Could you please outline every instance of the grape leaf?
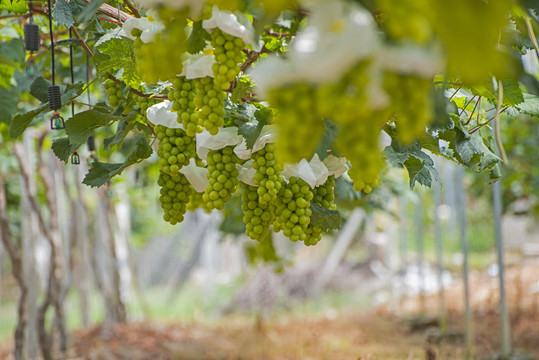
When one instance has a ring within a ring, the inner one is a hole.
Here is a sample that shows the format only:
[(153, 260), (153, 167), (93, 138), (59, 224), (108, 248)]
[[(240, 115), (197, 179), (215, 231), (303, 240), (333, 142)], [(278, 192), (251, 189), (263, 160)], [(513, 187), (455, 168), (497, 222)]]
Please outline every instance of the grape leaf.
[(247, 94), (252, 91), (253, 86), (250, 81), (247, 77), (239, 77), (236, 82), (236, 86), (233, 91), (231, 95), (231, 101), (235, 103), (243, 102), (243, 97)]
[(95, 110), (86, 110), (86, 111), (76, 114), (68, 120), (66, 122), (66, 133), (69, 139), (72, 144), (82, 144), (86, 142), (89, 136), (96, 128), (109, 125), (112, 122), (122, 119), (122, 117), (99, 112)]
[(535, 117), (539, 116), (539, 97), (532, 95), (528, 94), (523, 94), (524, 99), (525, 100), (521, 103), (515, 106), (520, 112), (521, 113), (531, 116), (535, 116)]
[[(534, 95), (539, 96), (539, 80), (536, 79), (536, 77), (526, 72), (525, 72), (521, 74), (519, 81), (522, 85), (524, 85), (528, 92)], [(524, 97), (525, 99), (525, 94)]]
[(116, 132), (113, 136), (105, 139), (103, 145), (104, 143), (104, 149), (107, 150), (112, 146), (117, 144), (121, 144), (127, 135), (133, 128), (135, 126), (135, 122), (123, 119), (119, 120)]
[(0, 88), (0, 123), (4, 123), (10, 124), (12, 120), (12, 117), (16, 114), (17, 110), (17, 102), (13, 100), (18, 94), (15, 88), (5, 89), (7, 88)]
[(237, 105), (233, 104), (231, 109), (229, 109), (230, 113), (238, 127), (238, 133), (245, 138), (247, 149), (252, 149), (262, 130), (263, 126), (269, 124), (273, 115), (271, 110), (268, 108), (262, 107), (258, 109), (254, 105), (248, 104), (243, 104)]
[(449, 114), (452, 113), (457, 113), (457, 107), (454, 102), (449, 101), (444, 95), (444, 91), (441, 89), (436, 89), (433, 93), (433, 112), (434, 116), (432, 121), (429, 125), (429, 131), (443, 131), (452, 129), (454, 127), (454, 123)]
[(121, 173), (126, 168), (131, 165), (139, 162), (151, 156), (152, 150), (145, 137), (139, 134), (137, 134), (134, 139), (134, 146), (124, 163), (115, 163), (115, 164), (99, 162), (94, 162), (89, 171), (84, 178), (83, 183), (92, 187), (98, 187), (103, 185), (113, 177)]
[[(22, 38), (16, 38), (5, 42), (0, 42), (0, 53), (4, 59), (10, 60), (16, 63), (24, 63), (26, 55)], [(15, 64), (10, 64), (13, 65)]]
[(384, 155), (389, 163), (397, 167), (404, 167), (408, 170), (411, 190), (415, 187), (416, 182), (429, 188), (432, 184), (433, 177), (436, 181), (441, 182), (438, 172), (434, 167), (434, 162), (429, 155), (422, 151), (422, 145), (417, 141), (407, 146), (402, 145), (395, 137), (395, 133), (393, 129), (387, 128), (388, 133), (392, 136), (392, 144), (384, 149)]
[(193, 23), (193, 27), (190, 35), (187, 41), (187, 51), (192, 54), (196, 54), (204, 49), (206, 45), (206, 40), (210, 40), (210, 36), (206, 30), (202, 26), (202, 20)]
[(27, 12), (28, 10), (27, 2), (24, 0), (1, 0), (0, 3), (0, 10), (4, 9), (17, 14), (23, 14)]
[(328, 155), (328, 149), (335, 157), (340, 155), (333, 149), (333, 145), (337, 135), (337, 125), (332, 121), (325, 119), (325, 130), (321, 139), (320, 140), (315, 153), (319, 156), (320, 160), (324, 160)]
[(337, 230), (341, 228), (341, 218), (340, 214), (337, 210), (333, 210), (327, 209), (316, 203), (311, 202), (310, 209), (312, 210), (312, 214), (310, 218), (310, 222), (311, 226), (316, 226), (321, 228), (323, 232), (330, 230)]
[(57, 0), (52, 11), (52, 16), (59, 26), (71, 27), (74, 23), (73, 13), (72, 6), (64, 0)]
[(135, 59), (133, 54), (134, 44), (133, 40), (125, 37), (121, 38), (113, 38), (108, 41), (101, 44), (97, 47), (97, 51), (92, 59), (93, 63), (96, 65), (98, 74), (100, 76), (105, 76), (110, 73), (114, 74), (121, 71), (121, 77), (127, 85), (140, 83), (140, 78), (137, 72), (136, 73)]
[(61, 160), (67, 163), (69, 157), (73, 152), (75, 150), (81, 145), (79, 144), (70, 144), (69, 139), (70, 138), (65, 137), (61, 138), (57, 138), (53, 140), (51, 147), (56, 156)]
[(411, 155), (404, 163), (409, 175), (410, 187), (412, 190), (414, 187), (416, 182), (417, 182), (424, 186), (431, 187), (432, 183), (432, 178), (431, 173), (426, 165), (426, 162), (419, 159)]
[(44, 104), (37, 109), (28, 112), (23, 114), (19, 114), (14, 117), (11, 123), (10, 129), (10, 133), (9, 135), (10, 139), (15, 139), (22, 135), (23, 133), (31, 123), (34, 118), (42, 113), (43, 113), (49, 109), (48, 104)]
[(41, 76), (36, 78), (35, 78), (30, 87), (30, 95), (31, 95), (43, 103), (48, 103), (48, 87), (52, 85), (52, 83)]
[(97, 10), (105, 1), (103, 0), (92, 0), (77, 17), (77, 21), (80, 23), (84, 23), (89, 21), (93, 17)]

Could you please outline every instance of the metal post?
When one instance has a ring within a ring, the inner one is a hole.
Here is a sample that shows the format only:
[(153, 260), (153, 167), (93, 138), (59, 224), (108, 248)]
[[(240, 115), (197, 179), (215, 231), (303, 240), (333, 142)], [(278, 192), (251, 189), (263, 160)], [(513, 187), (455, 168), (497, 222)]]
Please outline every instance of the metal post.
[(423, 315), (426, 311), (425, 296), (425, 284), (424, 261), (423, 231), (423, 210), (422, 197), (419, 193), (417, 201), (415, 208), (414, 220), (416, 241), (417, 243), (417, 253), (418, 271), (419, 281), (420, 303), (420, 310)]
[(466, 223), (466, 215), (465, 192), (463, 184), (463, 168), (459, 166), (455, 171), (455, 192), (457, 215), (460, 233), (461, 245), (463, 256), (463, 262), (462, 266), (464, 286), (465, 306), (465, 326), (466, 348), (466, 359), (473, 359), (473, 345), (472, 322), (472, 316), (470, 303), (469, 288), (468, 243)]
[(434, 212), (434, 219), (436, 251), (438, 272), (439, 290), (439, 327), (442, 334), (447, 330), (447, 318), (445, 296), (445, 291), (443, 281), (443, 274), (444, 270), (443, 259), (443, 251), (441, 222), (438, 214), (438, 210), (441, 203), (440, 188), (439, 184), (433, 184), (433, 191), (435, 207)]

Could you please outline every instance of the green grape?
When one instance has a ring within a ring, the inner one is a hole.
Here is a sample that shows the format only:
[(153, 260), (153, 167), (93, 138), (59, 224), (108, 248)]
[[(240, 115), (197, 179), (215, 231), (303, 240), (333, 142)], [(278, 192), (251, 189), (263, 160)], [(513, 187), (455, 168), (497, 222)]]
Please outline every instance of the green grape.
[(159, 200), (164, 213), (163, 219), (173, 225), (183, 221), (186, 210), (186, 206), (194, 189), (190, 184), (185, 176), (180, 173), (173, 175), (168, 174), (160, 171), (158, 182), (158, 185), (161, 187)]
[(104, 85), (107, 97), (108, 102), (111, 107), (117, 107), (122, 99), (123, 101), (128, 100), (122, 96), (122, 86), (111, 80), (108, 80), (104, 82)]
[(274, 144), (267, 144), (264, 148), (252, 154), (252, 158), (253, 162), (252, 166), (256, 171), (254, 178), (255, 185), (258, 185), (257, 192), (259, 196), (259, 200), (260, 204), (270, 204), (274, 202), (282, 186), (282, 178), (280, 174), (283, 168), (282, 164), (276, 161), (274, 156), (275, 146)]
[(203, 209), (206, 213), (210, 213), (211, 211), (206, 205), (202, 198), (204, 193), (200, 193), (196, 191), (193, 191), (190, 198), (188, 203), (187, 204), (187, 210), (190, 211), (194, 211), (198, 209), (199, 208)]
[(243, 49), (245, 45), (242, 39), (233, 36), (223, 32), (219, 28), (215, 28), (211, 34), (211, 43), (214, 49), (214, 54), (216, 61), (212, 68), (214, 75), (216, 86), (224, 90), (229, 89), (230, 88), (230, 84), (240, 72), (240, 68), (239, 63), (242, 63), (244, 59)]
[(269, 232), (270, 227), (274, 219), (274, 217), (271, 204), (261, 204), (259, 200), (260, 200), (256, 187), (244, 184), (242, 184), (243, 191), (242, 198), (242, 202), (243, 220), (246, 226), (246, 233), (252, 240), (263, 240)]
[(317, 105), (315, 95), (315, 88), (307, 84), (297, 84), (283, 88), (271, 90), (268, 100), (270, 104), (278, 109), (279, 111), (275, 118), (275, 122), (279, 128), (279, 138), (276, 144), (276, 156), (280, 161), (293, 163), (298, 162), (304, 158), (310, 158), (314, 152), (324, 131), (324, 122), (317, 112)]
[(208, 176), (209, 184), (202, 196), (203, 201), (209, 209), (214, 209), (223, 210), (224, 204), (230, 200), (238, 185), (238, 176), (239, 172), (235, 165), (240, 161), (233, 151), (233, 146), (229, 146), (219, 150), (210, 150), (206, 159), (208, 166)]
[[(329, 176), (325, 183), (313, 189), (313, 199), (310, 203), (316, 203), (327, 209), (334, 210), (336, 209), (336, 204), (333, 203), (335, 198), (334, 193), (335, 181), (335, 177), (333, 176)], [(320, 227), (309, 224), (305, 232), (307, 234), (307, 238), (304, 241), (305, 245), (315, 245), (320, 241), (323, 231)]]
[(335, 182), (335, 176), (331, 174), (328, 178), (325, 183), (321, 185), (314, 188), (313, 191), (314, 196), (312, 202), (316, 203), (327, 209), (332, 210), (336, 210), (336, 204), (334, 204), (335, 196), (334, 192)]
[(408, 75), (404, 75), (392, 73), (386, 73), (384, 81), (384, 87), (386, 91), (391, 97), (391, 110), (396, 113), (395, 122), (399, 139), (405, 144), (410, 144), (418, 137), (424, 134), (426, 126), (430, 123), (432, 115), (432, 95), (431, 97), (432, 84), (431, 80)]
[[(165, 16), (164, 20), (165, 30), (155, 35), (153, 41), (149, 43), (143, 43), (139, 36), (134, 43), (134, 54), (133, 58), (136, 59), (136, 66), (137, 72), (146, 83), (155, 83), (161, 80), (165, 80), (175, 78), (182, 70), (182, 58), (183, 54), (187, 49), (187, 37), (185, 31), (187, 24), (188, 9), (177, 11), (168, 10), (163, 7), (161, 13)], [(164, 13), (165, 9), (170, 13)]]
[(194, 79), (192, 82), (195, 87), (196, 91), (194, 98), (194, 104), (197, 110), (198, 124), (202, 125), (211, 135), (215, 135), (218, 133), (218, 129), (224, 125), (224, 114), (225, 116), (224, 101), (226, 98), (226, 93), (221, 90), (219, 86), (216, 85), (213, 78), (205, 77), (206, 78)]
[(168, 97), (170, 101), (173, 101), (172, 110), (177, 112), (178, 116), (178, 123), (181, 123), (188, 136), (194, 137), (198, 133), (202, 132), (203, 128), (200, 121), (199, 117), (196, 112), (195, 97), (196, 91), (194, 82), (183, 77), (178, 76), (173, 82), (173, 89), (169, 91)]
[(274, 231), (282, 230), (284, 235), (288, 237), (293, 241), (304, 241), (308, 239), (309, 235), (306, 231), (310, 223), (310, 218), (312, 211), (310, 208), (310, 204), (314, 197), (312, 189), (304, 180), (295, 177), (291, 177), (288, 183), (283, 186), (280, 193), (275, 202), (276, 206), (275, 212), (277, 216), (273, 227)]
[(390, 0), (375, 0), (382, 12), (381, 17), (381, 21), (388, 34), (395, 39), (410, 39), (422, 44), (427, 43), (432, 37), (432, 28), (428, 20), (429, 16), (425, 16), (431, 11), (430, 2), (427, 0), (401, 0), (397, 2)]
[(378, 176), (384, 165), (384, 160), (378, 146), (378, 141), (381, 129), (389, 117), (389, 109), (375, 110), (369, 104), (370, 100), (365, 90), (368, 83), (368, 78), (369, 61), (361, 61), (343, 76), (340, 82), (322, 87), (318, 89), (319, 108), (324, 115), (331, 116), (339, 126), (335, 147), (341, 155), (347, 157), (352, 166), (348, 173), (353, 181), (355, 190), (370, 193), (373, 187), (378, 186)]
[(196, 151), (194, 138), (190, 137), (181, 129), (171, 129), (160, 125), (155, 128), (157, 138), (159, 141), (159, 149), (158, 151), (160, 170), (166, 173), (173, 174), (177, 174), (182, 167), (188, 165), (190, 161), (195, 155)]

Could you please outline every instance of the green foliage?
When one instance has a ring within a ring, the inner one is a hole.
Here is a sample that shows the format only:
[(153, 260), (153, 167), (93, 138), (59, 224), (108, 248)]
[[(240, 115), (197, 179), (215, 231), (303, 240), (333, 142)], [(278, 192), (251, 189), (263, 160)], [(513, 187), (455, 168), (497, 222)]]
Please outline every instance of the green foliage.
[(70, 143), (69, 138), (65, 137), (61, 137), (63, 138), (58, 138), (54, 139), (51, 147), (55, 155), (61, 160), (67, 163), (71, 154), (77, 149), (80, 144), (74, 144)]
[(207, 33), (205, 29), (202, 28), (202, 21), (195, 21), (193, 25), (190, 36), (187, 40), (188, 45), (187, 46), (187, 51), (192, 54), (195, 54), (205, 49), (206, 41), (209, 41), (211, 35)]
[(86, 6), (86, 4), (80, 0), (69, 0), (71, 1), (63, 0), (56, 0), (52, 13), (53, 18), (59, 26), (71, 27), (75, 22), (74, 16), (79, 15), (83, 11)]
[(95, 55), (92, 59), (93, 64), (95, 64), (97, 68), (98, 76), (106, 77), (108, 74), (112, 74), (121, 77), (127, 85), (139, 84), (141, 80), (139, 75), (136, 70), (136, 60), (133, 55), (134, 45), (133, 41), (128, 38), (124, 37), (120, 39), (114, 38), (101, 44), (97, 47), (97, 51)]
[(152, 150), (144, 136), (140, 135), (136, 135), (134, 139), (134, 146), (124, 163), (117, 163), (113, 164), (100, 162), (94, 162), (88, 173), (84, 178), (83, 183), (92, 187), (98, 187), (103, 185), (113, 177), (121, 173), (127, 167), (148, 158), (152, 154)]
[(336, 210), (327, 209), (317, 203), (311, 202), (310, 207), (312, 211), (311, 220), (311, 225), (319, 227), (325, 232), (332, 230), (339, 230), (342, 226), (340, 213)]
[(272, 111), (268, 108), (263, 108), (265, 107), (258, 108), (250, 104), (239, 104), (241, 105), (234, 106), (229, 109), (230, 115), (233, 118), (238, 129), (238, 133), (246, 139), (246, 144), (248, 149), (252, 149), (262, 130), (265, 125), (268, 125), (272, 118)]
[(82, 144), (86, 142), (90, 134), (97, 128), (110, 125), (113, 122), (122, 119), (122, 116), (116, 116), (94, 110), (88, 110), (76, 114), (68, 120), (66, 122), (66, 132), (69, 139), (72, 144)]

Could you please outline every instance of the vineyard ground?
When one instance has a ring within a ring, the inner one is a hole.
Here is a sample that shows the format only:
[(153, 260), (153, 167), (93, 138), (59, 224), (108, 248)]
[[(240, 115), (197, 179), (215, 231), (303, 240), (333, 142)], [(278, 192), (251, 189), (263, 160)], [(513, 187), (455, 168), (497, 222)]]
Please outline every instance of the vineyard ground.
[[(415, 319), (423, 312), (426, 319), (435, 315), (438, 307), (438, 295), (431, 295), (422, 301), (418, 298), (410, 298), (369, 310), (343, 309), (329, 309), (322, 313), (309, 316), (269, 316), (260, 322), (253, 316), (239, 315), (227, 316), (212, 324), (144, 321), (105, 327), (101, 326), (73, 332), (70, 359), (141, 359), (186, 360), (219, 359), (226, 360), (329, 359), (333, 360), (348, 359), (425, 359), (427, 333), (434, 333), (433, 328), (417, 326), (421, 322), (413, 321), (418, 331), (411, 331), (411, 319)], [(538, 280), (539, 265), (512, 266), (506, 274), (512, 326), (512, 340), (515, 348), (539, 358), (539, 295), (531, 291)], [(494, 354), (499, 346), (499, 335), (497, 291), (497, 278), (489, 276), (485, 272), (473, 271), (471, 277), (471, 287), (473, 292), (475, 352), (479, 357)], [(453, 336), (432, 347), (438, 354), (437, 359), (464, 359), (464, 345), (462, 341), (463, 317), (462, 285), (455, 282), (447, 292), (449, 316), (449, 328)], [(0, 359), (9, 359), (10, 345), (5, 343), (0, 353)]]

